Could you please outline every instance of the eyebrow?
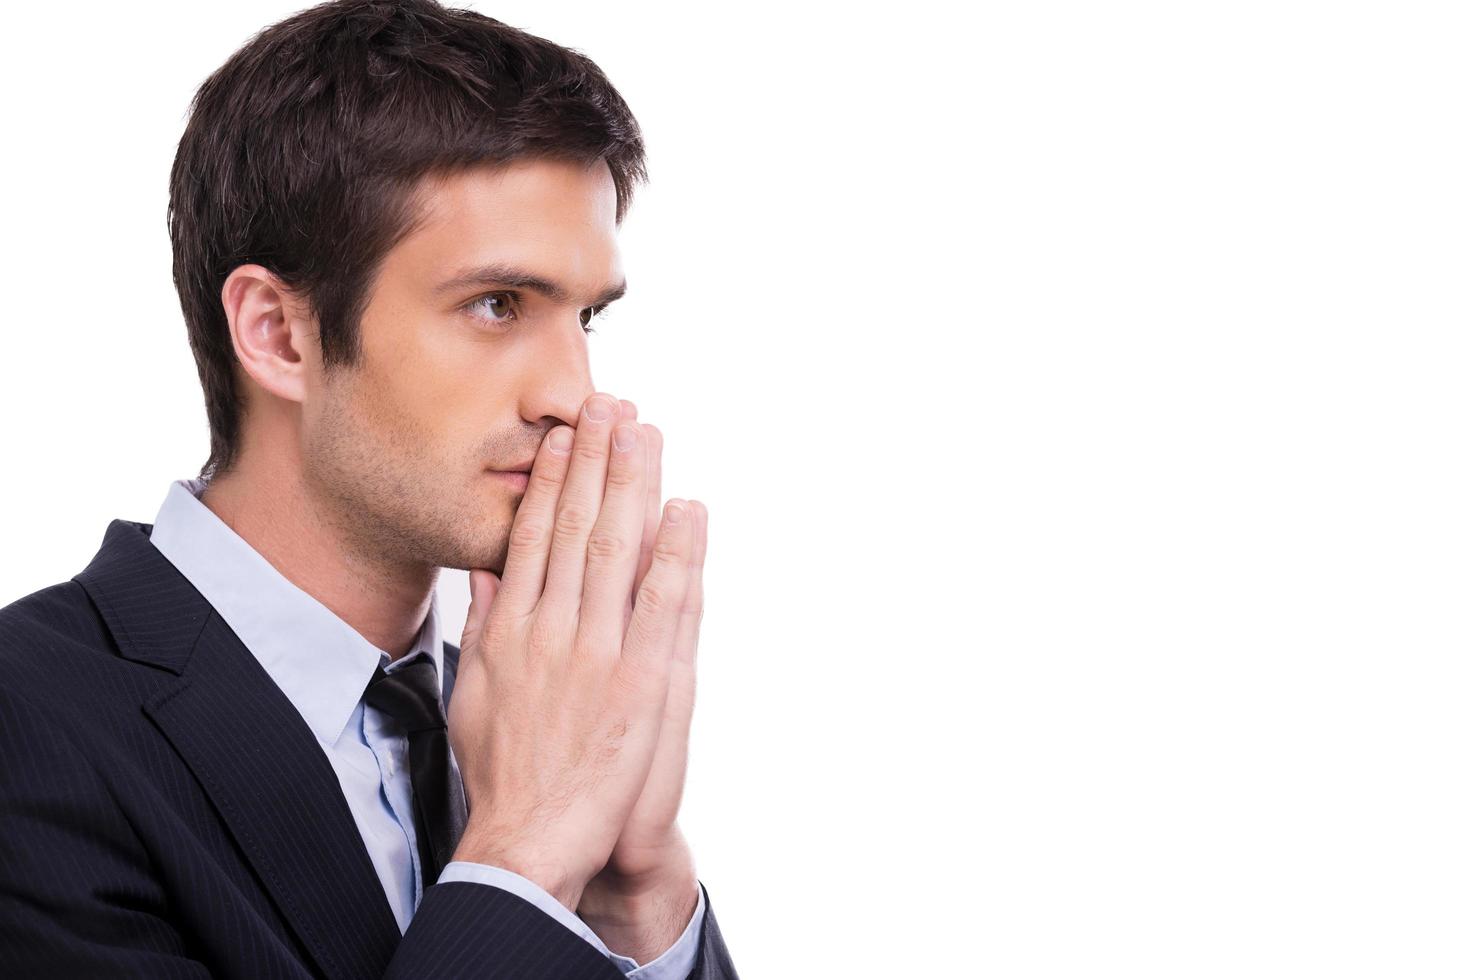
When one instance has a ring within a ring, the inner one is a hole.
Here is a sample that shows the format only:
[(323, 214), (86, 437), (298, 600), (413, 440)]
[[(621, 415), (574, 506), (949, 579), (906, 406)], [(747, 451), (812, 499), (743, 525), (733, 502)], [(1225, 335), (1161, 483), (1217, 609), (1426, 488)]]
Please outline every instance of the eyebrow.
[[(474, 268), (458, 274), (434, 287), (433, 295), (437, 297), (475, 287), (498, 285), (532, 290), (556, 302), (567, 302), (570, 298), (570, 291), (564, 286), (525, 270), (506, 264), (491, 264)], [(620, 298), (626, 293), (627, 283), (625, 279), (620, 283), (606, 288), (591, 302), (591, 306), (603, 306)]]

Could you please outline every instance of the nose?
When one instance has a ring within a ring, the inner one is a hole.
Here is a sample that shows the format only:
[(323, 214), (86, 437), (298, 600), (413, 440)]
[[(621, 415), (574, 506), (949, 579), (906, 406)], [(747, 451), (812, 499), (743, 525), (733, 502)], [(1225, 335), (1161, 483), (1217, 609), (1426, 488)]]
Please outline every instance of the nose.
[(576, 425), (582, 405), (596, 390), (592, 380), (586, 338), (577, 320), (573, 324), (574, 334), (569, 330), (548, 330), (544, 332), (546, 341), (538, 352), (532, 368), (522, 381), (520, 412), (523, 419), (537, 426), (543, 435), (559, 424)]

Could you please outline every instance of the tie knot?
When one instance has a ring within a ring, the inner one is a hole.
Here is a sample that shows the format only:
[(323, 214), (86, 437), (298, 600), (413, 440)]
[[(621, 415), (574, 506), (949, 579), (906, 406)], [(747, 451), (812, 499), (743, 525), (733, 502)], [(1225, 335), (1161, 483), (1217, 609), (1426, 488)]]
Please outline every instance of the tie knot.
[(364, 694), (365, 702), (396, 721), (409, 733), (446, 727), (446, 718), (440, 701), (436, 667), (431, 659), (424, 656), (389, 673), (379, 664)]

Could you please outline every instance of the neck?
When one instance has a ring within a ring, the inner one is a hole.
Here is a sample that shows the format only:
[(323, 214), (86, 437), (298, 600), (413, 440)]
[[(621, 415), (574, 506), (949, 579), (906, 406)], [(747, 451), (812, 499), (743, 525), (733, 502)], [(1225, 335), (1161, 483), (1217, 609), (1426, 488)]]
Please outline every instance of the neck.
[(394, 563), (351, 532), (352, 522), (341, 520), (326, 503), (311, 494), (301, 478), (301, 469), (258, 457), (241, 461), (209, 482), (199, 500), (290, 581), (395, 660), (408, 653), (428, 614), (439, 569), (415, 564)]

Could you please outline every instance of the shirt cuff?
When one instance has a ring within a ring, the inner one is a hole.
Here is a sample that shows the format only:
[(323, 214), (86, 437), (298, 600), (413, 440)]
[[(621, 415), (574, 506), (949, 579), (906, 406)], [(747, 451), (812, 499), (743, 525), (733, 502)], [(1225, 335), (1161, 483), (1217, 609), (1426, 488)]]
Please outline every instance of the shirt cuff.
[(702, 938), (702, 922), (706, 905), (704, 890), (701, 882), (699, 897), (690, 921), (672, 946), (653, 960), (641, 966), (632, 958), (613, 953), (582, 919), (534, 882), (512, 871), (475, 862), (451, 861), (441, 871), (436, 883), (455, 881), (479, 883), (501, 888), (531, 903), (590, 944), (610, 960), (631, 980), (682, 980), (691, 972)]
[(468, 861), (451, 861), (443, 869), (436, 882), (457, 881), (475, 882), (501, 888), (526, 900), (590, 943), (605, 956), (613, 955), (601, 939), (595, 935), (587, 924), (536, 883), (515, 872), (492, 866)]

